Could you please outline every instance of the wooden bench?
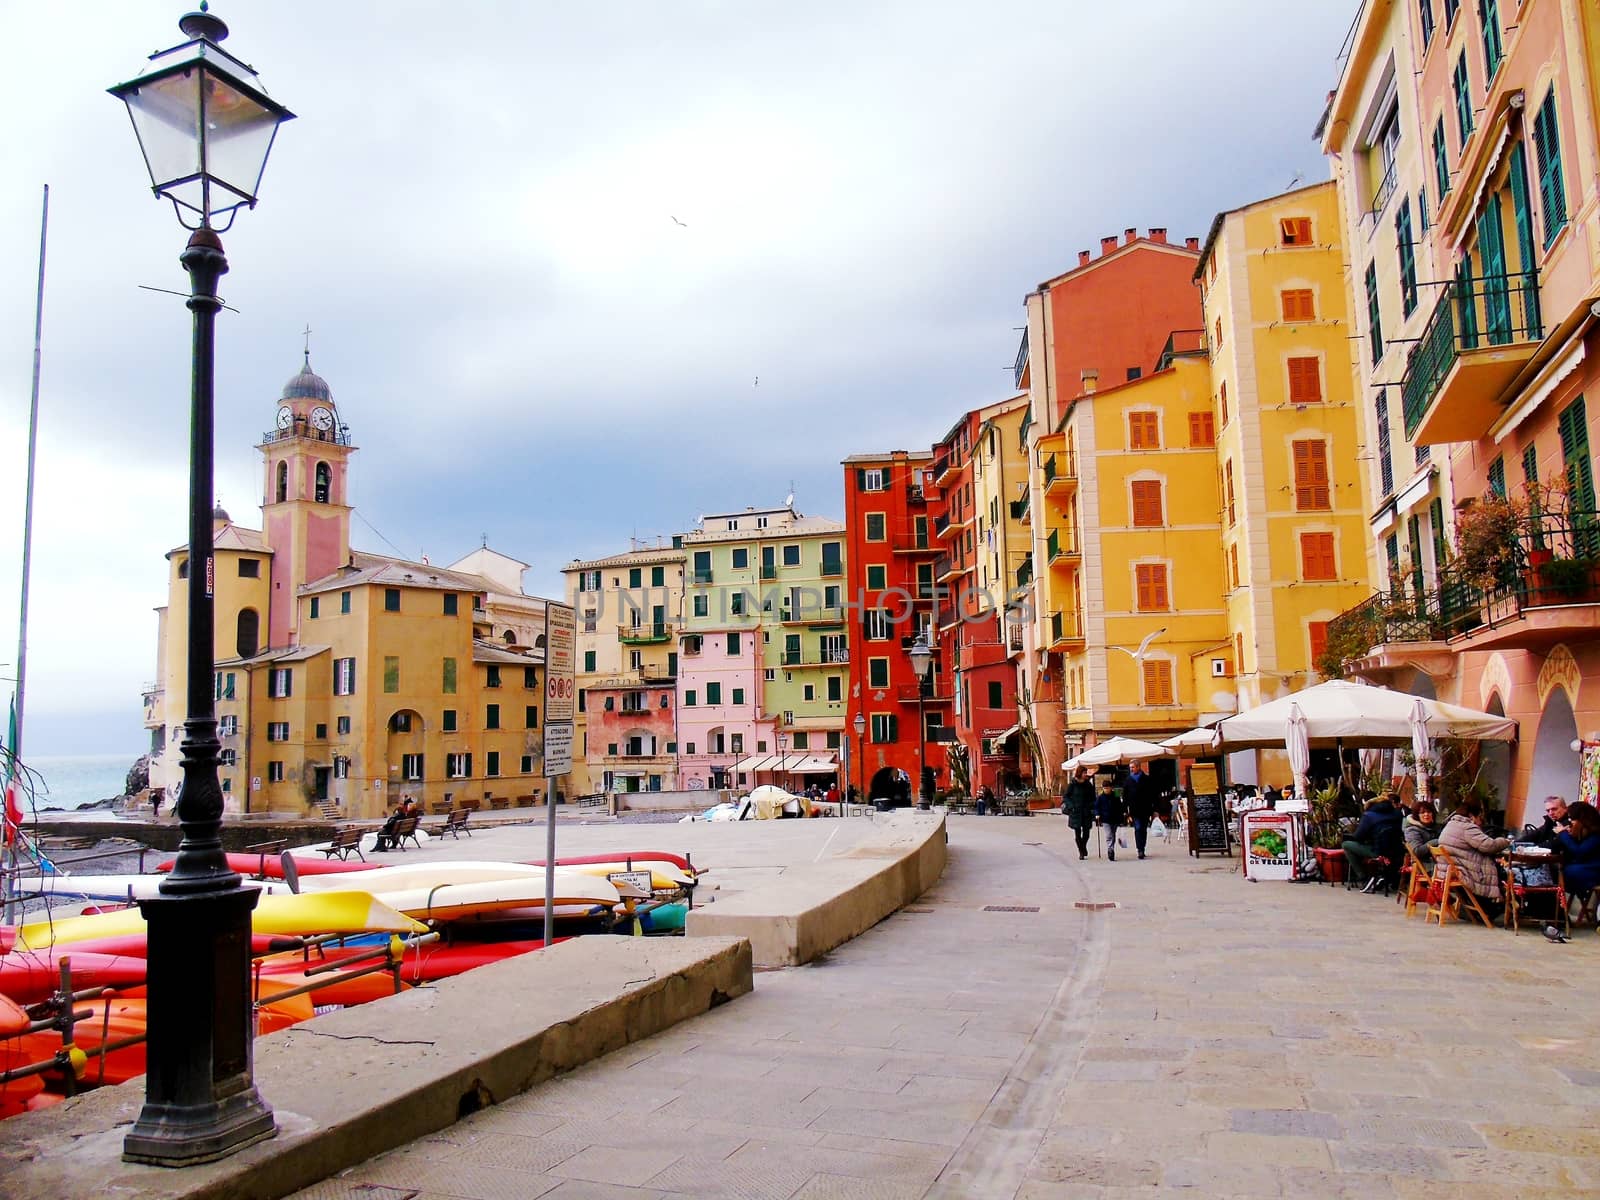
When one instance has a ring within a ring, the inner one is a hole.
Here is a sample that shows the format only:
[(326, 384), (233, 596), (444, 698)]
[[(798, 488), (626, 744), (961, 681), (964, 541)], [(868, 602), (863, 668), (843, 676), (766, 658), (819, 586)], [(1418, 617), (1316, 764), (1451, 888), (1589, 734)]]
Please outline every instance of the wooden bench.
[(447, 832), (458, 841), (460, 832), (466, 832), (470, 838), (471, 832), (467, 825), (471, 814), (470, 810), (462, 809), (453, 809), (448, 814), (446, 819), (443, 823), (428, 830), (430, 836), (441, 837)]
[(345, 861), (350, 853), (354, 853), (364, 862), (366, 861), (360, 847), (363, 831), (356, 827), (347, 827), (336, 831), (328, 846), (322, 848), (326, 858), (339, 857), (340, 861)]
[(265, 861), (267, 857), (276, 857), (288, 849), (288, 839), (266, 841), (245, 846), (242, 850), (248, 854), (258, 855), (257, 878), (265, 879)]
[(507, 810), (510, 806), (510, 798), (506, 797), (493, 797), (490, 801), (491, 808), (496, 811)]
[(389, 845), (404, 851), (404, 842), (408, 839), (420, 850), (420, 842), (417, 835), (420, 818), (413, 816), (400, 819), (389, 836)]
[(477, 799), (462, 799), (455, 802), (454, 806), (460, 808), (470, 811), (476, 811), (482, 807), (482, 802)]

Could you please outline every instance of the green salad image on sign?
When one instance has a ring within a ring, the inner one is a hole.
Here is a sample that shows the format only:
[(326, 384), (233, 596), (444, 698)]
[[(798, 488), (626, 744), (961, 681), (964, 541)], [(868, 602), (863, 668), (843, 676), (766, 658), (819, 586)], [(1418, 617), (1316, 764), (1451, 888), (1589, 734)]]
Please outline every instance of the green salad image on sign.
[(1252, 853), (1258, 857), (1275, 858), (1283, 857), (1287, 853), (1288, 843), (1284, 834), (1276, 830), (1267, 829), (1257, 831), (1252, 834), (1250, 842)]

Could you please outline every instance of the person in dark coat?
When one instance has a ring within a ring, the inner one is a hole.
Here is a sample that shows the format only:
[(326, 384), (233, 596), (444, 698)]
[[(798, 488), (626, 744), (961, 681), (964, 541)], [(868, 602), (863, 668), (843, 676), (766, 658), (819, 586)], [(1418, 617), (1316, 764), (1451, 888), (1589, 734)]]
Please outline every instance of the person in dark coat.
[(1391, 794), (1386, 794), (1370, 804), (1350, 837), (1344, 841), (1342, 847), (1349, 866), (1351, 881), (1364, 883), (1363, 891), (1372, 892), (1381, 878), (1367, 870), (1369, 861), (1380, 856), (1388, 859), (1391, 871), (1396, 871), (1404, 858), (1405, 841), (1402, 826), (1402, 815)]
[(1153, 778), (1146, 772), (1144, 763), (1136, 761), (1131, 764), (1130, 771), (1123, 788), (1123, 795), (1127, 816), (1133, 826), (1136, 847), (1139, 859), (1145, 859), (1148, 830), (1159, 801), (1159, 791)]
[(1067, 818), (1079, 851), (1080, 861), (1088, 859), (1087, 848), (1090, 831), (1094, 822), (1096, 804), (1094, 790), (1087, 768), (1078, 767), (1063, 790), (1062, 812)]
[(1118, 830), (1126, 820), (1126, 811), (1123, 795), (1116, 790), (1111, 779), (1107, 778), (1095, 801), (1095, 817), (1104, 828), (1107, 839), (1107, 859), (1113, 862), (1115, 858), (1116, 838)]
[(1525, 843), (1531, 843), (1554, 849), (1561, 834), (1569, 831), (1569, 806), (1563, 797), (1553, 795), (1546, 798), (1544, 805), (1544, 821), (1538, 826), (1528, 825), (1517, 841)]
[(1567, 828), (1556, 835), (1555, 849), (1562, 856), (1565, 886), (1568, 892), (1575, 896), (1584, 896), (1600, 885), (1600, 812), (1586, 802), (1579, 801), (1567, 806), (1563, 815)]

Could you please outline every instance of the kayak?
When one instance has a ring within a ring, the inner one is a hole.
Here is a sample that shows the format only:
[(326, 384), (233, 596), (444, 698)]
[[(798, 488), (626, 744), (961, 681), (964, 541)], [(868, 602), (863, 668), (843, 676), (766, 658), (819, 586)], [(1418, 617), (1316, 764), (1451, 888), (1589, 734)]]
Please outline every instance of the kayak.
[(28, 1015), (20, 1005), (6, 995), (0, 995), (0, 1038), (13, 1036), (26, 1028), (30, 1022)]
[[(262, 896), (252, 914), (252, 927), (255, 934), (306, 935), (325, 933), (392, 932), (406, 933), (423, 932), (426, 928), (362, 890)], [(135, 907), (120, 912), (33, 922), (18, 929), (17, 944), (30, 949), (143, 932), (145, 928), (143, 914)]]
[[(17, 881), (20, 890), (26, 894), (58, 901), (78, 900), (129, 903), (158, 896), (160, 884), (167, 877), (162, 874), (132, 874), (128, 875), (63, 875), (24, 877)], [(289, 892), (287, 885), (280, 881), (252, 881), (252, 885), (267, 894)]]
[[(463, 860), (423, 862), (378, 867), (362, 876), (359, 882), (362, 889), (373, 894), (450, 883), (518, 878), (544, 878), (543, 867), (536, 869), (525, 864), (509, 862)], [(335, 878), (317, 877), (302, 881), (302, 893), (309, 893), (340, 889), (352, 886), (350, 882)]]
[[(693, 887), (697, 880), (696, 874), (659, 855), (647, 855), (630, 857), (613, 855), (601, 856), (597, 855), (571, 859), (562, 857), (556, 861), (557, 868), (601, 875), (626, 871), (651, 871), (653, 891), (669, 891)], [(545, 865), (541, 859), (527, 864), (541, 868)]]
[[(696, 868), (687, 856), (652, 850), (635, 852), (603, 852), (585, 855), (563, 856), (556, 860), (556, 866), (581, 865), (592, 865), (633, 862), (638, 869), (643, 869), (647, 864), (653, 867), (667, 865), (692, 875), (705, 873), (703, 869)], [(529, 860), (535, 865), (543, 865), (545, 860)], [(623, 865), (615, 869), (628, 869)]]
[[(322, 856), (319, 847), (309, 846), (288, 851), (294, 860), (297, 873), (302, 876), (339, 874), (377, 869), (377, 864), (355, 861), (348, 861)], [(254, 876), (263, 875), (270, 879), (282, 879), (284, 875), (280, 856), (232, 852), (225, 855), (230, 869), (242, 875)], [(176, 860), (170, 859), (158, 864), (156, 869), (161, 872), (171, 872)]]
[[(315, 957), (308, 962), (300, 952), (262, 960), (253, 968), (252, 985), (260, 996), (270, 996), (273, 988), (295, 988), (320, 982), (324, 985), (304, 995), (305, 1000), (314, 1007), (333, 1005), (351, 1006), (394, 995), (397, 989), (394, 978), (386, 971), (374, 971), (351, 979), (333, 980), (328, 977), (336, 972), (314, 975), (307, 974), (307, 967), (324, 965), (337, 959), (332, 955), (322, 961)], [(351, 970), (377, 965), (382, 960), (369, 960), (350, 966)], [(405, 990), (411, 985), (401, 982), (398, 990)]]
[(0, 956), (0, 999), (7, 997), (20, 1004), (35, 1004), (55, 993), (61, 985), (61, 959), (70, 958), (71, 986), (74, 991), (103, 986), (120, 987), (144, 984), (148, 965), (146, 958), (81, 951), (75, 946), (58, 952), (52, 947), (31, 951), (23, 950)]
[[(146, 931), (142, 928), (138, 932), (82, 939), (72, 943), (74, 954), (91, 953), (144, 959), (148, 957), (148, 940)], [(293, 949), (293, 935), (264, 934), (252, 934), (252, 956)]]
[[(390, 907), (417, 919), (450, 920), (508, 909), (538, 909), (542, 916), (545, 898), (545, 880), (541, 874), (501, 879), (467, 880), (374, 893), (379, 900)], [(620, 901), (617, 889), (603, 877), (578, 874), (570, 875), (558, 870), (555, 881), (555, 905), (614, 906)]]

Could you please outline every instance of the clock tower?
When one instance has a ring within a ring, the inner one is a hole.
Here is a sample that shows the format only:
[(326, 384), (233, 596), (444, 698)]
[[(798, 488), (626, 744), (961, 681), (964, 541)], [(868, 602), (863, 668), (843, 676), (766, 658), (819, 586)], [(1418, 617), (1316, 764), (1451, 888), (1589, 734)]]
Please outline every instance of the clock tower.
[(283, 646), (298, 642), (296, 594), (298, 587), (331, 574), (349, 560), (348, 463), (353, 450), (347, 426), (340, 421), (328, 383), (312, 371), (307, 350), (303, 368), (283, 387), (272, 425), (258, 448), (264, 459), (263, 535), (272, 553), (269, 623), (264, 645)]

